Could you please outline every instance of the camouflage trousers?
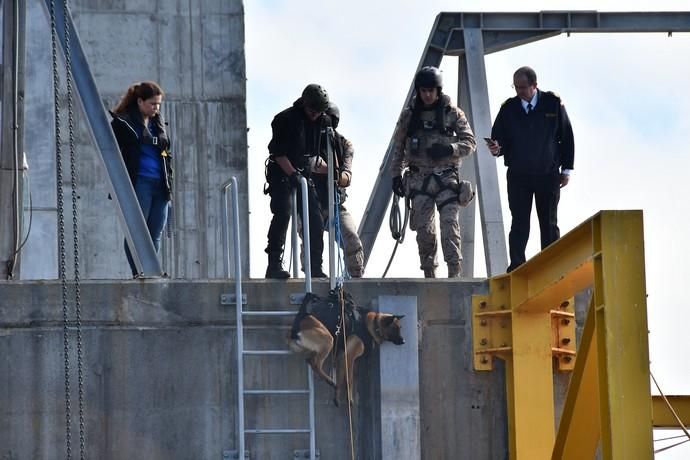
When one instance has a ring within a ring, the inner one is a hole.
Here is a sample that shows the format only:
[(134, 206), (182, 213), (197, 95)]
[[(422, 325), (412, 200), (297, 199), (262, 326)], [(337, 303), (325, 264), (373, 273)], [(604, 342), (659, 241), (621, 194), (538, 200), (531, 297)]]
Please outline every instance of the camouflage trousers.
[[(352, 216), (346, 208), (341, 204), (339, 207), (339, 215), (340, 241), (336, 240), (336, 244), (339, 244), (344, 253), (344, 260), (347, 271), (352, 278), (362, 278), (364, 271), (364, 262), (363, 247), (360, 239), (358, 235), (356, 225)], [(322, 210), (324, 222), (324, 230), (329, 231), (328, 218), (328, 213)], [(301, 220), (298, 224), (298, 231), (301, 236), (301, 227)], [(303, 247), (302, 245), (300, 257), (303, 261)]]
[(434, 268), (438, 265), (437, 260), (436, 208), (438, 208), (440, 219), (441, 244), (445, 262), (450, 265), (460, 264), (462, 259), (459, 214), (461, 206), (458, 200), (457, 186), (459, 182), (457, 171), (452, 169), (441, 172), (424, 174), (410, 171), (405, 176), (406, 195), (411, 198), (410, 229), (417, 232), (416, 237), (420, 259), (420, 269)]
[[(348, 273), (354, 278), (362, 277), (364, 269), (364, 264), (363, 247), (360, 239), (358, 235), (356, 226), (354, 220), (348, 210), (343, 205), (339, 205), (339, 224), (341, 239), (340, 244), (344, 252), (345, 263)], [(324, 229), (328, 230), (327, 222)]]

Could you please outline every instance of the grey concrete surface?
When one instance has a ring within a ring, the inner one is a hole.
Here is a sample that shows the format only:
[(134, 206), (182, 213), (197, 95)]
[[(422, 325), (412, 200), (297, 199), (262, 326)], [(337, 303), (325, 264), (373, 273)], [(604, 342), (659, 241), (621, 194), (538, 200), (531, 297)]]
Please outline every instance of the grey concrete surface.
[[(202, 281), (149, 280), (116, 282), (84, 281), (81, 291), (83, 314), (87, 453), (91, 459), (217, 459), (236, 447), (235, 307), (220, 305), (221, 293), (235, 293), (233, 284), (222, 280)], [(471, 368), (470, 295), (487, 292), (484, 281), (360, 280), (346, 286), (360, 305), (378, 308), (378, 296), (416, 296), (418, 322), (404, 321), (403, 335), (410, 341), (418, 334), (419, 438), (422, 459), (505, 459), (506, 446), (504, 380), (501, 372), (475, 373)], [(62, 314), (60, 284), (55, 281), (0, 283), (0, 450), (0, 458), (64, 459), (65, 410)], [(397, 407), (400, 397), (384, 397), (386, 407), (381, 408), (382, 388), (392, 388), (387, 374), (379, 375), (380, 361), (396, 347), (387, 343), (368, 353), (357, 362), (353, 426), (357, 459), (380, 460), (383, 414), (411, 414), (409, 405)], [(350, 458), (347, 412), (332, 405), (332, 388), (316, 380), (317, 446), (323, 459)], [(306, 369), (301, 358), (280, 356), (245, 359), (245, 387), (294, 388), (305, 387)], [(295, 427), (307, 423), (306, 397), (253, 397), (246, 402), (246, 426)], [(250, 309), (297, 309), (289, 303), (289, 293), (304, 292), (304, 285), (298, 281), (278, 282), (251, 280), (243, 284)], [(246, 442), (252, 459), (290, 459), (294, 449), (308, 449), (307, 435), (249, 435)], [(245, 348), (280, 348), (284, 345), (291, 319), (256, 318), (246, 321)], [(70, 355), (73, 421), (77, 415), (76, 356), (73, 350)], [(327, 281), (316, 281), (313, 290), (320, 295), (327, 293)], [(411, 447), (403, 437), (394, 444), (402, 453)]]
[[(164, 268), (173, 278), (223, 278), (221, 203), (220, 185), (232, 176), (236, 176), (240, 187), (241, 215), (248, 214), (246, 117), (243, 4), (241, 0), (215, 0), (150, 2), (137, 0), (83, 0), (70, 2), (76, 28), (106, 109), (112, 109), (130, 84), (143, 80), (157, 80), (166, 93), (161, 111), (169, 123), (176, 166), (174, 200), (174, 230), (170, 238), (164, 236), (160, 255)], [(26, 148), (35, 207), (34, 215), (41, 230), (31, 235), (23, 257), (23, 279), (48, 279), (57, 277), (56, 234), (45, 234), (56, 219), (53, 99), (49, 21), (41, 0), (27, 0)], [(123, 251), (124, 235), (108, 196), (110, 188), (106, 174), (97, 157), (96, 147), (78, 103), (75, 115), (80, 227), (80, 270), (82, 278), (93, 279), (127, 278), (131, 276)], [(68, 255), (72, 253), (71, 201), (65, 207)], [(246, 255), (248, 251), (248, 224), (245, 220), (240, 229)], [(63, 151), (68, 158), (66, 119), (63, 123)], [(243, 271), (248, 274), (250, 259), (244, 258)], [(65, 196), (70, 197), (71, 191), (67, 181), (64, 186)], [(60, 76), (64, 91), (64, 68)]]

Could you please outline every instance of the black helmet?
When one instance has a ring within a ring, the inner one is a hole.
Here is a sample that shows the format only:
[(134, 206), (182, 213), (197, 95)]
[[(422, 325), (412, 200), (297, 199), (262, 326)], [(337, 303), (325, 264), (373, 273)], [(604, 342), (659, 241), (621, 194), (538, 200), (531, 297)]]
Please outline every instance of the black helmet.
[(320, 112), (324, 112), (327, 108), (329, 104), (329, 97), (327, 91), (321, 86), (317, 84), (309, 84), (304, 88), (302, 95), (302, 99), (305, 107)]
[(437, 67), (429, 66), (425, 66), (420, 69), (417, 73), (415, 77), (415, 89), (424, 88), (437, 88), (441, 89), (443, 87), (442, 76), (440, 71)]
[(334, 129), (338, 127), (340, 116), (340, 112), (338, 107), (335, 103), (331, 102), (330, 102), (328, 107), (325, 113), (330, 117), (332, 126)]

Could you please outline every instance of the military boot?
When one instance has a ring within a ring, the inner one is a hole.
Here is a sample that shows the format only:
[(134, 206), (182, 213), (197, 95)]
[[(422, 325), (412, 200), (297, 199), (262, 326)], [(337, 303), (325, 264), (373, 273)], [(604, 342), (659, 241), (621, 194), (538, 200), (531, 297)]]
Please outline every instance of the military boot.
[(458, 278), (460, 277), (462, 273), (462, 269), (460, 264), (448, 264), (448, 278)]
[(282, 252), (272, 252), (268, 254), (268, 266), (266, 272), (265, 278), (269, 279), (286, 279), (290, 278), (290, 274), (283, 269), (282, 262)]
[(425, 278), (435, 278), (436, 276), (435, 271), (435, 267), (428, 267), (423, 269)]

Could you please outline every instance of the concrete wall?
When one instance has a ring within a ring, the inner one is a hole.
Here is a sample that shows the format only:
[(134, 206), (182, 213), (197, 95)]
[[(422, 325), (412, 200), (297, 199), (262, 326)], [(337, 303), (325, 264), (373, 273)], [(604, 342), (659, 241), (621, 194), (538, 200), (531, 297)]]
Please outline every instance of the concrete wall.
[[(215, 459), (236, 448), (236, 422), (235, 307), (220, 305), (221, 293), (235, 293), (233, 284), (221, 281), (187, 281), (147, 280), (115, 283), (91, 281), (82, 284), (87, 453), (91, 459)], [(413, 296), (417, 298), (418, 325), (403, 319), (403, 330), (417, 327), (419, 351), (420, 415), (419, 423), (422, 459), (505, 459), (506, 451), (504, 379), (501, 372), (477, 373), (472, 371), (470, 295), (487, 292), (485, 282), (360, 280), (346, 286), (360, 305), (376, 304), (379, 296)], [(2, 283), (0, 305), (0, 458), (25, 459), (64, 458), (64, 372), (60, 285), (56, 282), (26, 282)], [(381, 416), (395, 415), (395, 409), (378, 407), (380, 391), (392, 386), (379, 375), (379, 353), (374, 351), (358, 361), (354, 426), (357, 459), (381, 459)], [(332, 388), (316, 380), (317, 446), (323, 459), (348, 458), (349, 441), (346, 410), (332, 405)], [(246, 357), (245, 385), (284, 388), (305, 386), (306, 369), (300, 357)], [(307, 426), (306, 400), (298, 396), (247, 399), (247, 426)], [(297, 309), (289, 303), (289, 294), (305, 290), (299, 281), (277, 282), (254, 280), (243, 284), (251, 309)], [(306, 435), (247, 436), (247, 446), (253, 459), (292, 459), (293, 449), (308, 449)], [(283, 348), (290, 319), (248, 320), (244, 348)], [(77, 416), (76, 379), (72, 379), (72, 418)], [(384, 448), (409, 449), (408, 441), (402, 437)], [(327, 282), (315, 282), (314, 292), (324, 294), (328, 288)], [(72, 351), (70, 364), (73, 375), (76, 371), (76, 356)], [(73, 448), (78, 448), (78, 431), (73, 431)]]
[[(70, 2), (76, 28), (105, 107), (112, 108), (131, 82), (156, 79), (167, 93), (161, 110), (169, 123), (176, 165), (174, 207), (174, 232), (171, 238), (164, 237), (161, 252), (164, 271), (177, 278), (218, 278), (223, 276), (221, 202), (220, 185), (233, 175), (239, 179), (241, 216), (248, 214), (246, 114), (243, 5), (241, 0), (175, 0), (154, 2), (139, 0), (75, 0)], [(34, 213), (32, 232), (22, 259), (22, 279), (49, 279), (57, 277), (56, 209), (52, 73), (50, 54), (50, 28), (44, 0), (27, 0), (26, 150), (29, 164)], [(122, 247), (124, 237), (109, 194), (108, 180), (81, 109), (76, 105), (76, 140), (81, 277), (92, 279), (126, 278), (131, 277)], [(62, 123), (65, 178), (67, 253), (72, 254), (71, 205), (66, 119)], [(248, 242), (248, 223), (245, 219), (241, 226), (241, 241)], [(249, 261), (246, 257), (242, 270), (248, 273)], [(248, 253), (247, 242), (242, 252)]]

